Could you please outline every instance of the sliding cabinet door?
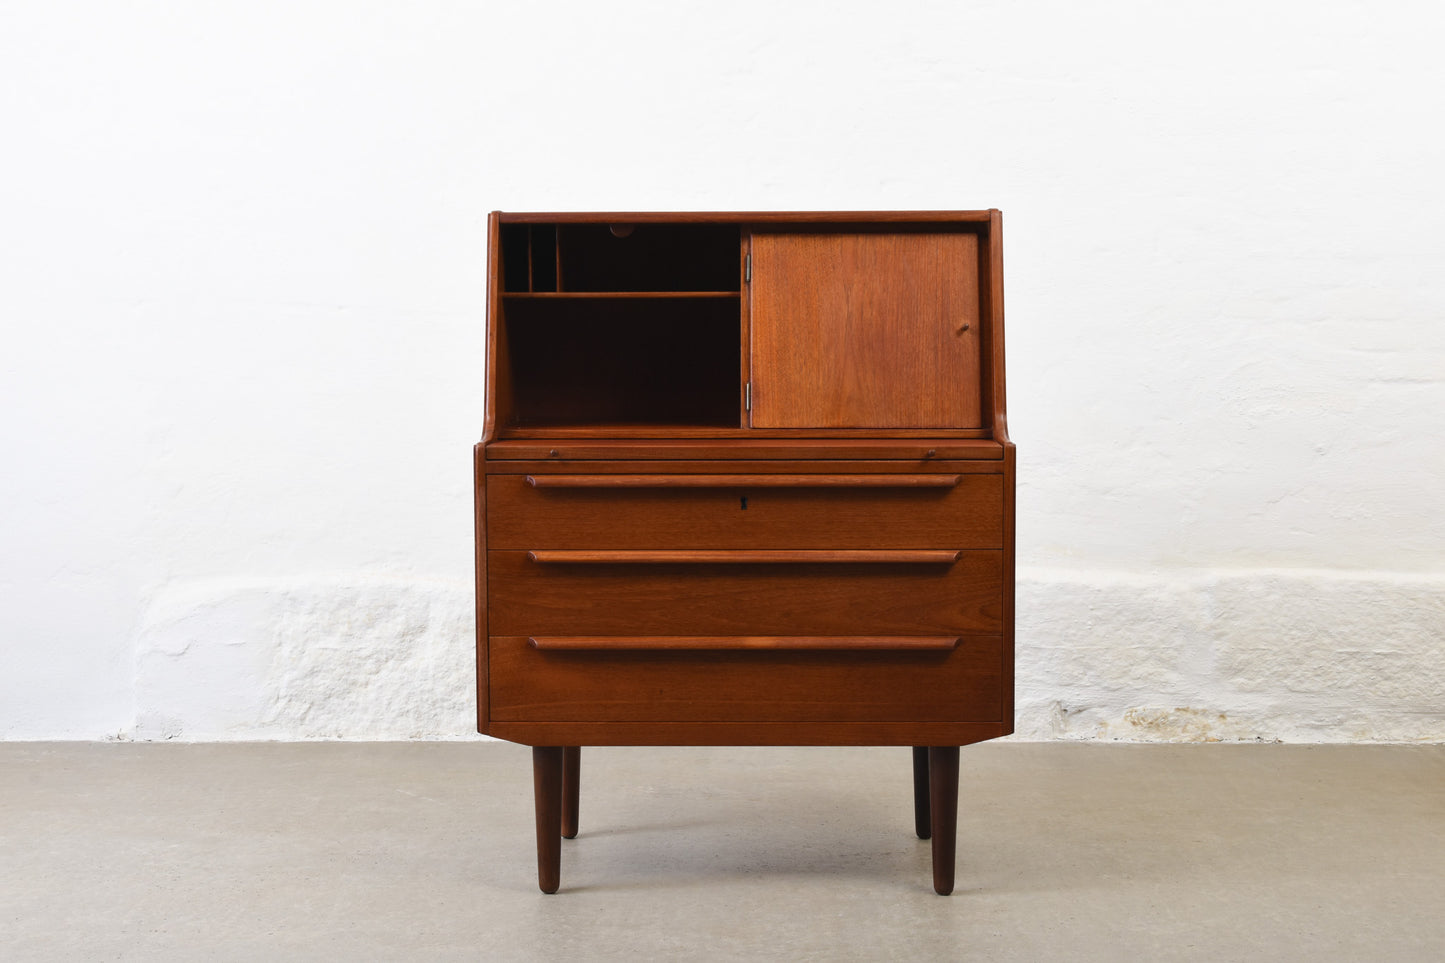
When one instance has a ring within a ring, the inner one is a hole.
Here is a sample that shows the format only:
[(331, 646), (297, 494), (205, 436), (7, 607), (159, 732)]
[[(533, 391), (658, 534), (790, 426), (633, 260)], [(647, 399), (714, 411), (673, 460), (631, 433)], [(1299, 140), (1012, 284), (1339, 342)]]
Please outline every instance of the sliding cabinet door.
[(750, 289), (752, 406), (750, 424), (756, 428), (970, 428), (982, 425), (979, 379), (979, 236), (967, 232), (869, 233), (757, 233), (751, 238), (752, 278)]

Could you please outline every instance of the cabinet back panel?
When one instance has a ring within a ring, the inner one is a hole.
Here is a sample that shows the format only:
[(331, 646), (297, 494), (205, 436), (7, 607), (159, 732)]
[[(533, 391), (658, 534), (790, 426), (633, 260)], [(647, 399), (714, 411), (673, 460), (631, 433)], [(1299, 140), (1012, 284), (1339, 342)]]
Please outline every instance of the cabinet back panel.
[(969, 428), (982, 426), (980, 371), (980, 307), (977, 234), (961, 232), (863, 233), (758, 233), (752, 236), (751, 328), (752, 426), (762, 428)]
[(500, 229), (500, 257), (504, 291), (531, 291), (530, 278), (529, 225), (503, 225)]
[(578, 292), (645, 291), (739, 291), (741, 280), (738, 267), (739, 232), (737, 226), (669, 224), (618, 225), (618, 235), (606, 224), (567, 224), (558, 226), (558, 248), (561, 259), (561, 290)]
[(738, 426), (736, 345), (740, 323), (737, 297), (691, 299), (512, 300), (505, 306), (506, 364), (511, 381), (512, 425), (597, 425), (639, 423)]

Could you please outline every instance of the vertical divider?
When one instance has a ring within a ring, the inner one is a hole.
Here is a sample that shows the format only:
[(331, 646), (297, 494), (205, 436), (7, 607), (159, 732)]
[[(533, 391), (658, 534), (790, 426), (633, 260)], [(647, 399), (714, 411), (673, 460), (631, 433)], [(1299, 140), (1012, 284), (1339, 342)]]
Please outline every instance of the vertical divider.
[(972, 388), (980, 394), (984, 425), (993, 429), (995, 371), (993, 350), (995, 331), (993, 303), (994, 295), (992, 282), (992, 251), (995, 243), (993, 226), (989, 225), (984, 230), (978, 253), (979, 297), (980, 301), (979, 380)]
[(751, 423), (751, 412), (748, 405), (751, 389), (751, 331), (750, 298), (751, 284), (747, 279), (746, 268), (751, 252), (751, 230), (745, 225), (740, 231), (740, 262), (738, 268), (740, 299), (740, 427), (749, 428)]
[(557, 240), (558, 226), (554, 224), (538, 223), (528, 225), (527, 245), (528, 249), (528, 286), (531, 293), (550, 293), (559, 290), (557, 283), (560, 276), (560, 267), (557, 262), (558, 244)]

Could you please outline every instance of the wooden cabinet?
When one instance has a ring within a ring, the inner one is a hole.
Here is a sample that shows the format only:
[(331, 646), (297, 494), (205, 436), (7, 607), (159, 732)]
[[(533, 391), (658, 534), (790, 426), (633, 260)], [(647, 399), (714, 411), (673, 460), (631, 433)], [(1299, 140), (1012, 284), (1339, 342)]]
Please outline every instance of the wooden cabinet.
[(576, 835), (580, 745), (892, 745), (913, 747), (915, 830), (932, 841), (935, 889), (952, 891), (958, 746), (1008, 734), (1013, 728), (1014, 451), (1005, 424), (1000, 215), (988, 211), (843, 214), (493, 214), (490, 222), (487, 404), (484, 437), (476, 449), (478, 731), (534, 747), (540, 888), (559, 888), (560, 837)]

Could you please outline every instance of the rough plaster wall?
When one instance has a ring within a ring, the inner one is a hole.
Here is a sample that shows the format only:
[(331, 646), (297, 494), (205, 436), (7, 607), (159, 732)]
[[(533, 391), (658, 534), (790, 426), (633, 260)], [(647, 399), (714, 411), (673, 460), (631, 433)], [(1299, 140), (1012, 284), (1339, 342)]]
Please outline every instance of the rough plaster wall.
[(446, 738), (475, 731), (475, 664), (468, 644), (475, 622), (470, 583), (458, 581), (312, 578), (275, 582), (216, 580), (181, 585), (162, 594), (148, 609), (136, 650), (137, 738), (335, 739), (361, 734), (374, 739)]
[(1029, 572), (1018, 586), (1018, 711), (1021, 735), (1032, 737), (1095, 738), (1149, 741), (1445, 741), (1445, 664), (1438, 656), (1445, 625), (1445, 585), (1434, 576), (1364, 576), (1325, 571), (1205, 571), (1166, 579), (1107, 573)]
[[(1022, 572), (1018, 588), (1018, 734), (1025, 738), (1094, 738), (1151, 741), (1420, 741), (1445, 739), (1445, 663), (1436, 657), (1445, 617), (1445, 593), (1436, 579), (1416, 577), (1372, 579), (1326, 572), (1214, 572), (1167, 580), (1119, 573)], [(146, 613), (136, 652), (138, 719), (132, 736), (144, 739), (344, 738), (362, 732), (369, 738), (453, 738), (469, 732), (474, 723), (471, 586), (466, 582), (319, 578), (276, 583), (216, 580), (175, 587), (156, 599)]]
[(1066, 2), (864, 3), (352, 4), (329, 0), (171, 5), (18, 1), (0, 7), (0, 325), (0, 738), (361, 738), (464, 735), (470, 730), (470, 447), (481, 427), (485, 213), (491, 209), (898, 209), (997, 206), (1005, 210), (1011, 424), (1019, 446), (1019, 726), (1027, 737), (1179, 739), (1441, 739), (1445, 524), (1437, 490), (1445, 471), (1445, 201), (1437, 177), (1445, 162), (1445, 74), (1435, 4)]

